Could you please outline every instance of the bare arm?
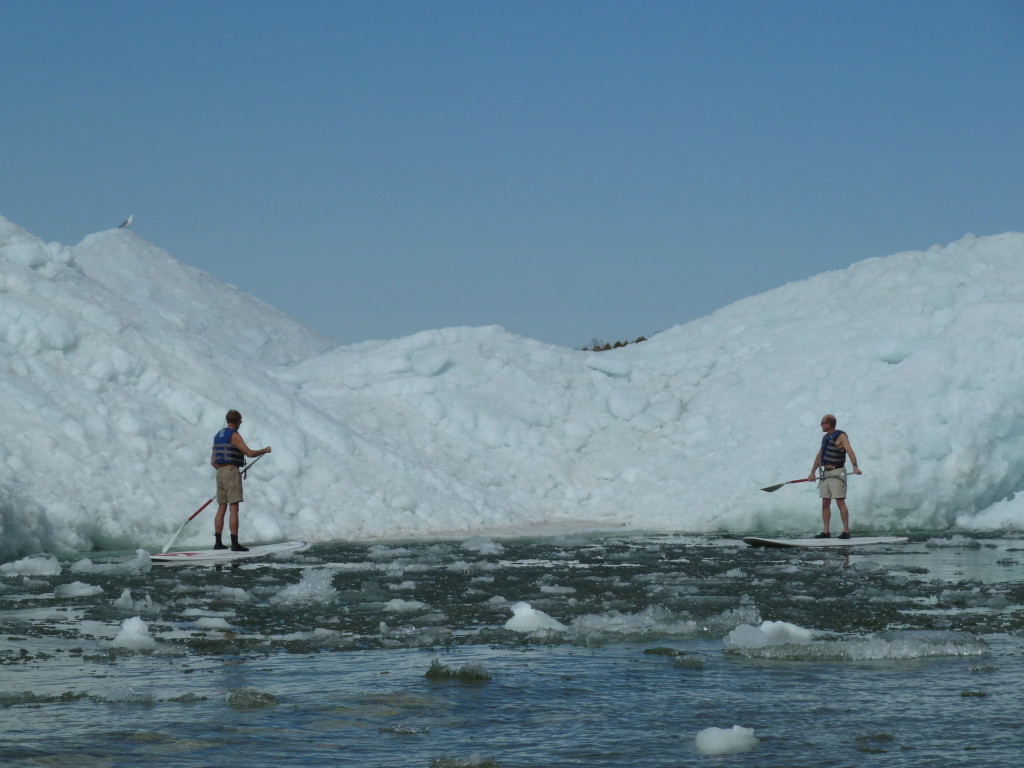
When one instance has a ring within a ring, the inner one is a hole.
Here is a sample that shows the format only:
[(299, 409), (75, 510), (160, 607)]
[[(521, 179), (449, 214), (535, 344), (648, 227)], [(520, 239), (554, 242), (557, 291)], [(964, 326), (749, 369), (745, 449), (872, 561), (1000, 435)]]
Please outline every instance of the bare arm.
[(858, 466), (855, 453), (851, 446), (846, 434), (844, 433), (836, 441), (838, 446), (844, 449), (850, 458), (852, 463), (854, 473), (859, 475), (863, 473)]
[(242, 452), (246, 457), (251, 458), (271, 452), (271, 447), (269, 446), (263, 448), (255, 451), (249, 448), (239, 433), (235, 432), (232, 436), (231, 442), (233, 446)]
[(812, 468), (808, 477), (808, 480), (813, 480), (819, 467), (821, 463), (822, 451), (823, 450), (819, 449), (813, 464)]

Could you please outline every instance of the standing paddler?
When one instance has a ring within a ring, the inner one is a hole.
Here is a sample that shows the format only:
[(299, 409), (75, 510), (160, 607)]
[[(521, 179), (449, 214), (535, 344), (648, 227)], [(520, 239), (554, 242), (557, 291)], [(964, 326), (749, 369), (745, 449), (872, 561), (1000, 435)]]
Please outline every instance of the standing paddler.
[(843, 533), (839, 535), (839, 539), (850, 539), (849, 512), (846, 504), (847, 486), (846, 457), (851, 460), (853, 473), (862, 474), (858, 466), (856, 456), (845, 432), (836, 428), (837, 422), (835, 415), (825, 414), (820, 423), (824, 436), (807, 481), (813, 481), (820, 467), (819, 490), (822, 502), (821, 511), (823, 523), (823, 531), (815, 538), (830, 538), (831, 502), (835, 498), (843, 524)]
[(225, 514), (230, 504), (229, 528), (231, 535), (231, 550), (236, 551), (249, 551), (238, 542), (239, 520), (239, 505), (243, 499), (242, 479), (240, 468), (245, 465), (245, 457), (251, 458), (271, 452), (270, 446), (254, 451), (248, 447), (238, 431), (242, 421), (242, 415), (236, 410), (229, 410), (226, 415), (227, 426), (214, 436), (211, 464), (217, 471), (216, 481), (218, 508), (215, 518), (215, 542), (214, 549), (227, 549), (222, 540), (222, 536)]

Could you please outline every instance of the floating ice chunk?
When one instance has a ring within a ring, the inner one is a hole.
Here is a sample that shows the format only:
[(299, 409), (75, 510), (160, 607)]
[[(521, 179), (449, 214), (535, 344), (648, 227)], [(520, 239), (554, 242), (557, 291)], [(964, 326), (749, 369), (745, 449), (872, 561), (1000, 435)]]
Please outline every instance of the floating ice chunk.
[(981, 546), (980, 542), (975, 539), (957, 534), (948, 539), (931, 538), (924, 545), (929, 548), (954, 548), (979, 549)]
[(158, 611), (161, 607), (160, 604), (154, 602), (148, 593), (144, 598), (136, 601), (132, 597), (130, 589), (125, 588), (120, 596), (112, 602), (112, 606), (118, 610), (136, 612), (140, 611), (150, 613)]
[(389, 601), (384, 605), (385, 610), (392, 612), (408, 612), (420, 610), (428, 607), (425, 603), (413, 600), (409, 601), (397, 598)]
[(696, 750), (704, 755), (717, 755), (743, 753), (755, 749), (759, 743), (759, 739), (754, 735), (754, 729), (735, 725), (730, 729), (723, 729), (715, 727), (706, 728), (698, 732), (695, 741)]
[(534, 609), (527, 602), (518, 602), (512, 605), (513, 617), (506, 622), (504, 627), (512, 631), (529, 633), (541, 630), (566, 631), (567, 626), (545, 613)]
[(768, 620), (755, 627), (748, 624), (743, 624), (737, 627), (728, 634), (724, 641), (725, 647), (752, 648), (761, 648), (775, 645), (811, 643), (815, 634), (811, 631), (783, 621), (772, 621)]
[(219, 592), (219, 595), (222, 599), (241, 604), (246, 604), (254, 602), (254, 598), (249, 592), (244, 589), (240, 588), (222, 587)]
[(17, 561), (0, 565), (0, 575), (9, 576), (55, 576), (61, 574), (61, 566), (55, 557), (51, 555), (42, 555), (40, 556), (29, 556)]
[(308, 568), (303, 571), (301, 581), (297, 584), (285, 588), (272, 598), (272, 602), (288, 604), (319, 603), (331, 603), (337, 599), (337, 593), (332, 584), (333, 573), (327, 570)]
[(473, 551), (483, 555), (495, 555), (503, 553), (506, 550), (504, 546), (485, 537), (472, 537), (462, 543), (462, 548), (469, 551)]
[(146, 550), (138, 549), (132, 559), (124, 562), (96, 564), (89, 558), (85, 558), (72, 564), (70, 569), (72, 573), (105, 574), (119, 574), (126, 573), (132, 575), (140, 575), (152, 571), (152, 563), (150, 555)]
[(540, 588), (541, 594), (560, 595), (566, 595), (575, 594), (577, 590), (573, 587), (541, 584)]
[(231, 629), (231, 626), (225, 619), (217, 617), (206, 617), (200, 618), (196, 621), (196, 627), (200, 629), (209, 630), (222, 630), (226, 631)]
[(131, 650), (150, 650), (156, 648), (157, 644), (149, 633), (148, 625), (139, 616), (123, 620), (119, 633), (111, 642), (111, 648), (123, 648)]
[(69, 584), (61, 585), (55, 588), (54, 592), (56, 597), (88, 597), (97, 595), (103, 592), (102, 587), (95, 585), (90, 585), (79, 581), (76, 581)]

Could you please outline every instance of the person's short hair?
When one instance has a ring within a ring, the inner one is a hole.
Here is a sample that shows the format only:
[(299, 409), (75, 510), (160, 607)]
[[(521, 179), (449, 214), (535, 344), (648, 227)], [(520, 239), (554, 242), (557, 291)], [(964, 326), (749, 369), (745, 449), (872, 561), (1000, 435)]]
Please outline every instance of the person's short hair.
[(236, 425), (241, 423), (242, 417), (240, 413), (236, 410), (232, 410), (234, 409), (228, 411), (225, 418), (227, 423)]
[(822, 422), (830, 425), (834, 427), (837, 423), (836, 417), (830, 414), (826, 414), (822, 419)]

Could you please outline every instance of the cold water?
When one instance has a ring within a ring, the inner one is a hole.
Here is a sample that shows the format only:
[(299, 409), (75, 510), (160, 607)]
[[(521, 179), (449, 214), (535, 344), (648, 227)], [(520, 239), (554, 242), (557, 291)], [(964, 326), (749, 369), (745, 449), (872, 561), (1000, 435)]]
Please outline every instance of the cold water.
[[(410, 766), (886, 766), (1014, 766), (1024, 755), (1022, 633), (1024, 626), (1024, 541), (943, 534), (916, 536), (908, 545), (844, 552), (751, 549), (732, 538), (608, 533), (542, 538), (317, 545), (304, 554), (232, 566), (150, 566), (145, 552), (107, 552), (69, 558), (28, 557), (0, 566), (0, 763), (7, 766)], [(706, 729), (723, 729), (716, 751), (696, 739)]]

